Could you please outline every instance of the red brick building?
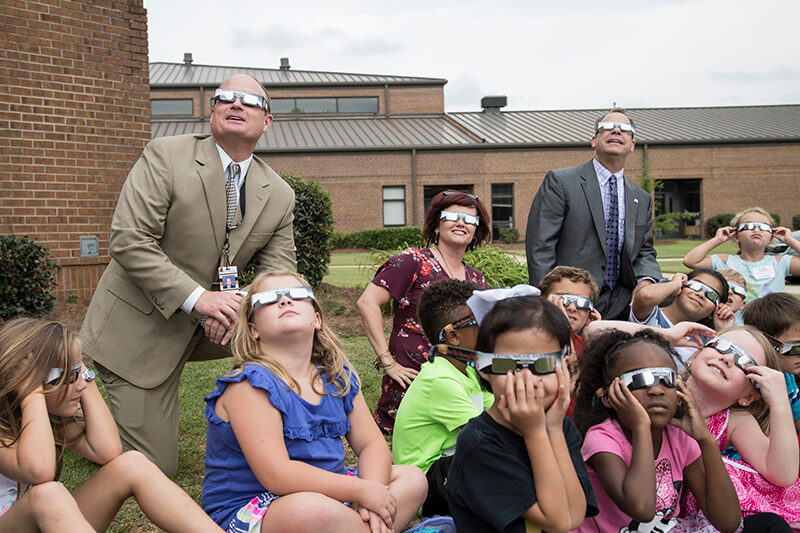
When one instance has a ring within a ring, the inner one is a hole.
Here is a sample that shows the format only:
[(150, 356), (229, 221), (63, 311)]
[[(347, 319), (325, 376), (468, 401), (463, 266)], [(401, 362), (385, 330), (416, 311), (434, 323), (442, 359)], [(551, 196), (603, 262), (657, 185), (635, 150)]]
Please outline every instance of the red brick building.
[[(62, 265), (57, 296), (62, 300), (72, 293), (87, 301), (108, 261), (108, 241), (110, 220), (127, 173), (150, 138), (150, 118), (148, 80), (147, 18), (141, 0), (118, 0), (110, 2), (6, 0), (0, 6), (0, 23), (3, 29), (3, 45), (0, 51), (0, 132), (0, 233), (32, 236), (49, 247), (56, 261)], [(85, 257), (81, 257), (81, 237), (84, 241)]]
[[(502, 112), (503, 99), (485, 99), (483, 112), (445, 113), (443, 98), (444, 79), (300, 71), (290, 69), (287, 59), (279, 70), (195, 65), (189, 59), (183, 64), (151, 63), (151, 98), (153, 102), (153, 137), (206, 131), (213, 88), (234, 72), (247, 72), (263, 82), (273, 98), (275, 121), (256, 149), (274, 169), (304, 175), (317, 181), (332, 195), (337, 231), (346, 232), (389, 225), (420, 224), (430, 198), (445, 187), (461, 187), (473, 191), (492, 207), (494, 227), (515, 226), (524, 235), (531, 200), (549, 169), (581, 164), (591, 157), (590, 139), (595, 119), (603, 110), (567, 110)], [(699, 211), (698, 223), (682, 229), (684, 234), (700, 235), (700, 222), (717, 213), (733, 212), (752, 205), (763, 205), (788, 225), (800, 206), (796, 192), (800, 183), (800, 105), (628, 110), (637, 124), (637, 151), (627, 160), (626, 175), (638, 180), (648, 157), (650, 176), (663, 181), (663, 190), (657, 194), (662, 212)], [(180, 111), (176, 100), (185, 101)]]

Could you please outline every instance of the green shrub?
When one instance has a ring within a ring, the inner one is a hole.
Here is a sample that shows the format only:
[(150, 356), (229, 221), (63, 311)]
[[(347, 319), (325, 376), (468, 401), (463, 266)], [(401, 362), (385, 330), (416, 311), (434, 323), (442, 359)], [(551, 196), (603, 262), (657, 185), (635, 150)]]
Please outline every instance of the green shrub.
[(792, 220), (792, 229), (793, 231), (800, 230), (800, 213), (793, 215)]
[[(528, 274), (526, 264), (522, 262), (520, 257), (503, 249), (490, 246), (481, 246), (472, 251), (466, 253), (463, 260), (467, 264), (483, 273), (486, 279), (488, 287), (493, 288), (511, 286), (523, 283), (528, 283)], [(399, 247), (393, 250), (377, 251), (370, 256), (374, 266), (378, 266), (392, 256), (401, 252), (404, 247)]]
[(512, 227), (499, 228), (499, 236), (503, 243), (508, 244), (513, 244), (519, 241), (519, 229)]
[(18, 315), (31, 316), (44, 316), (54, 308), (55, 300), (52, 291), (57, 285), (56, 276), (61, 267), (52, 258), (49, 249), (25, 236), (4, 235), (0, 237), (0, 320), (7, 320)]
[(714, 237), (717, 231), (721, 227), (730, 226), (734, 214), (720, 214), (710, 217), (706, 222), (706, 226), (707, 236), (710, 238)]
[[(296, 248), (297, 270), (316, 288), (320, 287), (323, 278), (327, 272), (331, 256), (333, 225), (332, 203), (329, 194), (320, 187), (317, 183), (289, 173), (280, 173), (281, 177), (291, 186), (295, 194), (294, 223), (294, 239)], [(242, 286), (251, 282), (255, 273), (255, 263), (250, 261), (242, 274)]]
[(664, 233), (669, 233), (677, 230), (679, 226), (679, 221), (691, 222), (698, 218), (699, 213), (695, 212), (671, 212), (658, 215), (653, 219), (653, 231)]
[(493, 288), (512, 286), (523, 283), (528, 283), (528, 274), (527, 267), (520, 256), (501, 249), (489, 246), (482, 246), (465, 254), (464, 262), (483, 273), (487, 281), (488, 287)]
[(422, 242), (422, 228), (418, 226), (405, 226), (401, 227), (393, 227), (364, 230), (350, 233), (335, 233), (332, 240), (334, 248), (363, 248), (377, 250), (388, 250), (401, 249), (410, 246), (420, 246)]
[(778, 226), (780, 225), (781, 219), (780, 214), (776, 213), (771, 213), (771, 215), (775, 222), (775, 225)]

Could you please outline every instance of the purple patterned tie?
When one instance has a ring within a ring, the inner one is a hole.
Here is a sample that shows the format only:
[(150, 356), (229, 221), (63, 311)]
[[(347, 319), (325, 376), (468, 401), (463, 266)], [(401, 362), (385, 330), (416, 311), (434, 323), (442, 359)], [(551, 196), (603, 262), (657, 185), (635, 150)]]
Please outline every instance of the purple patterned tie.
[(612, 289), (615, 285), (618, 277), (619, 265), (619, 238), (618, 234), (619, 212), (617, 190), (617, 178), (613, 173), (608, 182), (608, 189), (609, 195), (606, 213), (605, 228), (606, 232), (607, 266), (605, 274), (605, 283)]

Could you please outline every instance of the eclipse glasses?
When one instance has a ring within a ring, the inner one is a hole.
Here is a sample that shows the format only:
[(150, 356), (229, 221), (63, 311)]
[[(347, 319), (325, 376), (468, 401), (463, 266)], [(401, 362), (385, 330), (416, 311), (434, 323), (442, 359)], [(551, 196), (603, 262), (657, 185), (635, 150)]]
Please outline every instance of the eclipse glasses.
[(566, 345), (562, 350), (541, 354), (499, 354), (480, 352), (443, 344), (432, 346), (428, 359), (430, 362), (437, 356), (447, 356), (471, 366), (477, 370), (500, 375), (515, 371), (520, 369), (527, 368), (535, 375), (544, 375), (554, 373), (561, 364), (563, 358), (568, 352)]
[(761, 222), (747, 222), (739, 224), (737, 228), (737, 232), (748, 231), (752, 231), (757, 229), (768, 233), (772, 233), (773, 229), (769, 224)]
[[(82, 362), (79, 362), (67, 370), (69, 376), (68, 383), (71, 384), (78, 380), (79, 377), (83, 377), (85, 381), (90, 381), (95, 378), (95, 374), (91, 369), (87, 369), (81, 373)], [(48, 373), (45, 379), (45, 385), (52, 386), (56, 385), (64, 372), (64, 368), (51, 368)]]
[(601, 131), (611, 131), (615, 129), (615, 128), (619, 128), (621, 132), (629, 133), (633, 136), (635, 133), (635, 127), (631, 124), (627, 123), (613, 122), (598, 122), (596, 129), (596, 133), (599, 133)]
[(250, 316), (253, 312), (257, 307), (274, 304), (279, 301), (282, 296), (286, 296), (292, 300), (315, 299), (311, 287), (303, 286), (291, 287), (272, 289), (260, 292), (251, 296), (251, 305)]
[(446, 344), (447, 340), (446, 337), (446, 332), (473, 326), (479, 325), (473, 315), (469, 315), (459, 319), (445, 325), (441, 330), (439, 334), (439, 341)]
[(269, 104), (268, 99), (260, 95), (238, 91), (217, 88), (212, 99), (212, 106), (216, 104), (216, 102), (220, 101), (228, 103), (232, 103), (238, 98), (242, 105), (264, 109), (265, 111), (269, 111)]
[[(675, 370), (668, 367), (653, 367), (634, 370), (623, 374), (619, 376), (623, 384), (631, 391), (653, 387), (661, 383), (670, 388), (675, 388), (676, 384)], [(601, 388), (596, 391), (596, 396), (603, 397), (607, 395), (610, 385)]]
[(786, 343), (779, 340), (767, 334), (764, 334), (772, 345), (779, 354), (787, 356), (796, 356), (800, 355), (800, 343)]
[(697, 293), (702, 293), (710, 301), (715, 304), (719, 302), (720, 296), (718, 292), (712, 288), (705, 284), (699, 281), (695, 280), (688, 280), (684, 286)]
[(443, 210), (440, 214), (440, 220), (444, 220), (452, 222), (456, 222), (460, 219), (466, 224), (477, 226), (479, 225), (479, 216), (463, 213)]
[(565, 294), (554, 294), (559, 298), (560, 298), (565, 308), (571, 304), (575, 305), (576, 309), (581, 310), (586, 310), (590, 311), (594, 308), (591, 299), (577, 295)]
[(733, 363), (743, 371), (750, 366), (758, 366), (755, 360), (741, 347), (735, 343), (723, 337), (713, 337), (704, 343), (702, 347), (710, 347), (722, 354), (733, 354)]

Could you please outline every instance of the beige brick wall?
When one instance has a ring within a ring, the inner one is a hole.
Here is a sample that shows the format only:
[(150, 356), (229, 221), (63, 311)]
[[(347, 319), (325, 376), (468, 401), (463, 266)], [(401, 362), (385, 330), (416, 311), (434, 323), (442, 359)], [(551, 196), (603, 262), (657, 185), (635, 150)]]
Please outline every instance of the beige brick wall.
[[(110, 222), (119, 192), (129, 169), (150, 137), (146, 11), (141, 0), (120, 0), (109, 2), (4, 0), (0, 6), (4, 42), (0, 54), (0, 90), (4, 96), (0, 101), (0, 209), (0, 233), (32, 236), (49, 247), (57, 262), (63, 266), (56, 295), (61, 299), (73, 292), (86, 301), (91, 295), (100, 273), (108, 260), (108, 241)], [(100, 239), (100, 258), (79, 258), (79, 237), (96, 234)]]

